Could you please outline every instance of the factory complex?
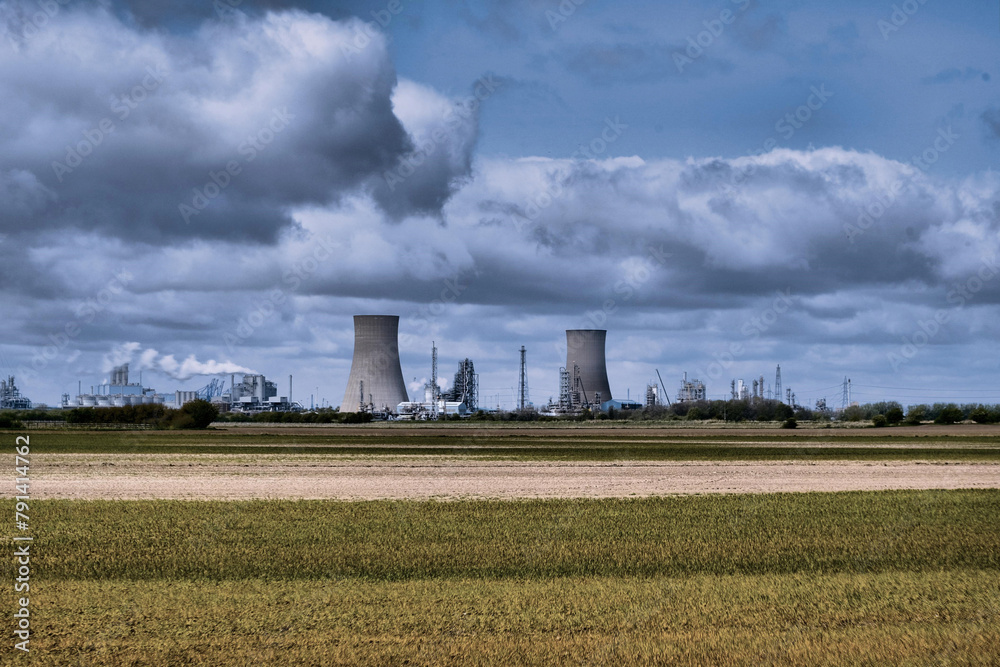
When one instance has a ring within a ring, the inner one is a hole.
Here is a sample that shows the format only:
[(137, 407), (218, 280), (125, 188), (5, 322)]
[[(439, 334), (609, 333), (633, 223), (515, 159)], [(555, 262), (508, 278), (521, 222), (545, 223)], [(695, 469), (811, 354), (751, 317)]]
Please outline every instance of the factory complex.
[[(438, 348), (432, 341), (430, 377), (416, 398), (408, 394), (399, 355), (399, 315), (355, 315), (354, 320), (354, 346), (350, 371), (340, 408), (340, 412), (367, 413), (377, 420), (431, 420), (500, 410), (499, 405), (486, 407), (480, 399), (479, 377), (470, 358), (461, 359), (450, 390), (442, 390), (438, 382)], [(253, 414), (272, 412), (299, 412), (315, 409), (311, 399), (309, 407), (293, 400), (293, 375), (288, 376), (287, 394), (283, 395), (276, 383), (259, 374), (230, 374), (228, 378), (218, 376), (199, 389), (161, 393), (143, 384), (141, 370), (135, 383), (127, 363), (114, 367), (108, 379), (85, 392), (81, 381), (75, 398), (63, 393), (61, 407), (68, 409), (159, 405), (176, 409), (198, 399), (210, 402), (222, 412)], [(566, 362), (559, 368), (558, 395), (541, 407), (530, 402), (527, 379), (527, 350), (521, 346), (515, 410), (555, 417), (672, 405), (658, 369), (655, 381), (647, 384), (643, 401), (613, 395), (606, 367), (607, 331), (603, 329), (566, 329)], [(783, 400), (780, 369), (778, 365), (773, 392), (762, 376), (749, 383), (733, 379), (729, 398), (743, 401)], [(0, 382), (0, 409), (15, 410), (32, 408), (32, 403), (16, 388), (14, 376)], [(684, 373), (675, 400), (679, 403), (707, 401), (706, 384)], [(787, 390), (787, 404), (796, 407), (794, 391)]]

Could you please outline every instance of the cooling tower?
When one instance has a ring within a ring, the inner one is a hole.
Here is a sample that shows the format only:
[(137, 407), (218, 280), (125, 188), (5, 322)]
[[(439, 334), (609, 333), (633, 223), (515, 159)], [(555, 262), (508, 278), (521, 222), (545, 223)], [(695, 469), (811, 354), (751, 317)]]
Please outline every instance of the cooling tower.
[(355, 332), (355, 341), (352, 364), (344, 399), (340, 409), (344, 412), (355, 412), (361, 409), (361, 394), (363, 382), (364, 403), (371, 403), (375, 410), (387, 410), (395, 413), (397, 405), (408, 400), (407, 392), (401, 369), (398, 350), (398, 316), (359, 316), (354, 316)]
[[(570, 379), (570, 388), (575, 398), (578, 391), (581, 397), (585, 394), (587, 403), (592, 404), (597, 402), (597, 393), (601, 403), (612, 399), (606, 368), (605, 347), (607, 330), (567, 330), (567, 356), (566, 369)], [(572, 401), (577, 405), (577, 400)]]

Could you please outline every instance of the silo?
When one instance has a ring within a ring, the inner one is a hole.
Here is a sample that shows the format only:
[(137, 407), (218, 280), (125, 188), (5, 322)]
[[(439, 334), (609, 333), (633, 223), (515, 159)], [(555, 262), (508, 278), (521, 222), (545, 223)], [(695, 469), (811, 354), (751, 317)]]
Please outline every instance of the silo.
[(606, 368), (605, 346), (607, 330), (567, 330), (567, 355), (566, 370), (569, 375), (571, 392), (574, 397), (580, 392), (580, 399), (585, 393), (586, 403), (595, 404), (598, 399), (602, 403), (612, 399)]
[[(397, 404), (408, 401), (407, 391), (401, 370), (398, 348), (398, 329), (399, 317), (384, 315), (366, 316), (358, 315), (354, 317), (355, 331), (355, 341), (352, 365), (344, 398), (340, 408), (342, 412), (356, 412), (362, 408), (362, 403), (374, 405), (374, 409), (395, 412)], [(364, 401), (361, 395), (363, 385)]]

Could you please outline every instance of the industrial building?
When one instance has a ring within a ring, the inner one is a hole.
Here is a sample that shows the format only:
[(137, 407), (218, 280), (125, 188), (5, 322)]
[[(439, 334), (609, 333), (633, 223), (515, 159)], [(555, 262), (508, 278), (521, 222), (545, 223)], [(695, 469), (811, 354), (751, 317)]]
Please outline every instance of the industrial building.
[(83, 393), (81, 388), (75, 398), (71, 398), (69, 394), (62, 394), (62, 408), (91, 407), (121, 407), (148, 404), (163, 404), (167, 402), (165, 395), (156, 393), (153, 389), (144, 387), (141, 381), (137, 383), (130, 382), (128, 363), (113, 368), (109, 381), (91, 388), (90, 393)]
[(16, 385), (14, 376), (9, 376), (7, 380), (0, 380), (0, 409), (9, 410), (26, 410), (32, 408), (32, 403), (28, 398), (21, 395), (19, 390)]
[(613, 399), (609, 384), (606, 367), (605, 347), (607, 330), (567, 330), (567, 358), (565, 367), (561, 372), (561, 395), (565, 388), (563, 380), (568, 380), (568, 401), (570, 409), (577, 409), (583, 407), (596, 407)]
[(450, 402), (464, 403), (470, 412), (476, 411), (479, 406), (478, 375), (476, 374), (473, 361), (467, 358), (459, 363), (459, 367), (454, 377), (452, 389), (442, 395)]
[[(253, 414), (264, 412), (295, 412), (302, 411), (303, 407), (292, 400), (292, 376), (289, 376), (289, 396), (278, 396), (277, 384), (267, 380), (264, 375), (244, 374), (238, 384), (235, 379), (235, 375), (231, 375), (231, 386), (229, 392), (221, 392), (216, 396), (207, 395), (215, 392), (201, 390), (192, 393), (198, 398), (210, 401), (219, 406), (220, 410)], [(214, 382), (207, 387), (214, 387)]]
[(684, 372), (680, 389), (677, 395), (677, 401), (681, 403), (697, 401), (703, 401), (707, 399), (707, 392), (705, 384), (701, 381), (693, 378), (689, 380), (687, 372)]
[[(567, 354), (566, 365), (560, 368), (559, 395), (559, 402), (550, 402), (544, 409), (542, 414), (549, 416), (579, 415), (585, 408), (596, 410), (614, 400), (610, 388), (607, 374), (605, 352), (607, 330), (566, 330), (567, 344)], [(610, 403), (613, 407), (618, 404)]]
[(394, 411), (398, 420), (423, 420), (445, 418), (450, 415), (468, 416), (471, 412), (466, 403), (460, 400), (449, 400), (448, 395), (439, 393), (435, 404), (434, 393), (429, 384), (425, 387), (424, 398), (423, 402), (403, 402), (397, 405)]
[(398, 345), (398, 330), (399, 316), (379, 315), (358, 315), (354, 317), (355, 333), (355, 342), (351, 369), (341, 409), (345, 412), (377, 412), (390, 413), (395, 412), (398, 405), (409, 401), (400, 363)]

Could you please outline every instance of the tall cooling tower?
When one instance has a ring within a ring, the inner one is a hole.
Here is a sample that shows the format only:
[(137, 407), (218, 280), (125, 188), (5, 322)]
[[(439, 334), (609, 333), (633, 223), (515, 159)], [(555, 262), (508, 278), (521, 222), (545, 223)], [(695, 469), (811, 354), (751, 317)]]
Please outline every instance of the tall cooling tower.
[(601, 404), (612, 399), (606, 368), (605, 347), (607, 330), (567, 330), (567, 356), (566, 369), (570, 376), (571, 392), (579, 391), (576, 378), (579, 378), (587, 403), (596, 404), (598, 392)]
[(340, 411), (353, 412), (360, 410), (362, 385), (364, 393), (364, 403), (371, 403), (377, 411), (385, 409), (394, 412), (398, 404), (408, 400), (407, 391), (401, 370), (398, 348), (398, 316), (354, 316), (355, 332), (355, 341), (352, 366)]

